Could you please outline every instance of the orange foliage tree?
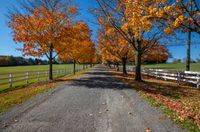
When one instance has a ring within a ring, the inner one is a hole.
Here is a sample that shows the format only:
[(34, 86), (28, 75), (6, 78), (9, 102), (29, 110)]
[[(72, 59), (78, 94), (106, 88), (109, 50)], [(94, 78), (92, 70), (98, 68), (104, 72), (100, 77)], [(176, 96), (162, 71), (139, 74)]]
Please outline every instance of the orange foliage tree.
[[(154, 14), (154, 8), (159, 7), (158, 5), (164, 1), (162, 0), (109, 0), (96, 0), (99, 5), (100, 9), (97, 9), (95, 13), (102, 23), (109, 22), (112, 27), (116, 29), (116, 33), (117, 32), (132, 46), (134, 55), (135, 55), (135, 80), (138, 81), (142, 81), (141, 75), (141, 71), (142, 55), (145, 54), (144, 50), (150, 50), (153, 45), (143, 46), (142, 44), (146, 42), (146, 41), (150, 41), (155, 44), (157, 42), (158, 42), (162, 35), (161, 35), (160, 31), (161, 31), (158, 24), (160, 24), (150, 15)], [(104, 18), (103, 20), (101, 19)]]
[(117, 70), (119, 70), (118, 63), (121, 62), (122, 62), (123, 66), (123, 73), (127, 75), (126, 66), (127, 61), (133, 60), (134, 56), (133, 52), (133, 48), (128, 44), (126, 40), (124, 40), (122, 36), (117, 32), (116, 32), (114, 28), (110, 27), (106, 27), (108, 28), (105, 28), (105, 32), (103, 29), (100, 33), (99, 31), (99, 49), (101, 54), (103, 58), (103, 61), (108, 61), (117, 62)]
[[(61, 48), (63, 52), (62, 51), (59, 55), (59, 58), (64, 61), (73, 60), (74, 64), (74, 69), (73, 71), (75, 75), (75, 66), (76, 62), (81, 63), (92, 63), (93, 59), (95, 56), (95, 50), (94, 43), (91, 39), (91, 32), (87, 24), (81, 21), (77, 22), (76, 23), (76, 24), (70, 27), (70, 31), (72, 32), (69, 32), (62, 37), (64, 37), (64, 41), (61, 42), (60, 47)], [(73, 34), (73, 36), (69, 37), (68, 36), (70, 35)]]
[[(101, 31), (99, 34), (99, 48), (102, 59), (104, 63), (111, 62), (122, 62), (123, 66), (123, 73), (126, 74), (127, 74), (126, 69), (126, 65), (127, 61), (133, 61), (134, 56), (133, 49), (121, 36), (118, 32), (116, 32), (114, 28), (109, 28), (108, 30), (103, 32)], [(142, 61), (145, 62), (165, 62), (169, 57), (169, 53), (165, 46), (161, 45), (157, 42), (145, 41), (143, 41), (141, 48), (144, 49), (142, 53)]]
[(24, 54), (25, 55), (38, 56), (42, 56), (46, 55), (46, 56), (49, 60), (49, 66), (50, 64), (49, 73), (49, 79), (52, 80), (53, 78), (53, 71), (52, 73), (53, 66), (52, 64), (53, 60), (59, 53), (63, 52), (60, 46), (61, 42), (62, 42), (65, 35), (67, 33), (69, 34), (70, 30), (69, 26), (72, 21), (72, 17), (76, 14), (76, 7), (74, 6), (69, 6), (69, 4), (65, 3), (60, 0), (55, 1), (45, 0), (46, 1), (42, 0), (38, 2), (34, 1), (28, 4), (32, 5), (32, 8), (27, 6), (26, 10), (28, 10), (28, 13), (21, 13), (15, 12), (11, 14), (11, 19), (9, 23), (9, 27), (13, 30), (14, 37), (14, 41), (25, 44), (21, 50)]

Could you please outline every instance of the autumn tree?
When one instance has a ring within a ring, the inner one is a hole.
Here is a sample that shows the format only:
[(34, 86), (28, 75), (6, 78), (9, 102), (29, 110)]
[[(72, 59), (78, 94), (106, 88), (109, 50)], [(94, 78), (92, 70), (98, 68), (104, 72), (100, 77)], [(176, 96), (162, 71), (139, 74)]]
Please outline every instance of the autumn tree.
[[(104, 18), (106, 18), (109, 23), (115, 28), (118, 33), (120, 33), (123, 38), (131, 45), (134, 50), (135, 58), (135, 80), (138, 81), (142, 81), (141, 74), (141, 70), (142, 54), (144, 54), (146, 49), (151, 49), (151, 45), (147, 45), (143, 47), (142, 48), (142, 43), (145, 41), (150, 41), (155, 44), (161, 37), (160, 29), (157, 27), (155, 19), (152, 19), (153, 17), (154, 12), (153, 11), (161, 1), (160, 0), (158, 4), (156, 1), (152, 1), (124, 0), (96, 0), (99, 5), (100, 9), (96, 9), (96, 15), (99, 19)], [(151, 14), (148, 13), (151, 12)]]
[(157, 14), (163, 14), (159, 16), (157, 15), (157, 20), (161, 21), (162, 23), (166, 25), (165, 33), (170, 34), (176, 31), (177, 29), (182, 31), (183, 32), (187, 32), (188, 34), (188, 39), (187, 56), (186, 67), (186, 71), (189, 71), (190, 69), (190, 53), (191, 37), (191, 33), (193, 32), (199, 34), (200, 34), (200, 9), (197, 0), (179, 0), (172, 2), (168, 1), (164, 1), (162, 2), (164, 3), (159, 5), (160, 10), (157, 10), (156, 13)]
[[(122, 37), (118, 32), (116, 32), (114, 28), (108, 28), (108, 30), (99, 32), (99, 47), (103, 62), (110, 61), (110, 62), (114, 62), (119, 61), (117, 62), (122, 62), (123, 66), (123, 73), (126, 74), (126, 62), (131, 61), (133, 61), (134, 56), (133, 49)], [(157, 42), (157, 43), (149, 41), (143, 41), (142, 45), (141, 46), (142, 50), (144, 48), (142, 55), (142, 62), (165, 62), (169, 57), (169, 53), (166, 47)], [(149, 50), (148, 48), (149, 46)]]
[[(146, 50), (146, 53), (142, 55), (142, 62), (151, 63), (162, 63), (167, 61), (170, 56), (168, 49), (167, 50), (166, 46), (162, 45), (158, 42), (156, 44), (152, 44), (154, 45), (148, 50)], [(146, 45), (151, 45), (151, 42), (144, 42), (142, 45), (142, 47)]]
[[(79, 63), (92, 63), (92, 61), (95, 55), (95, 50), (94, 43), (91, 39), (91, 31), (88, 26), (87, 24), (82, 21), (79, 21), (75, 24), (71, 26), (70, 27), (70, 32), (64, 32), (67, 33), (63, 36), (64, 38), (63, 40), (59, 46), (62, 50), (63, 51), (59, 54), (59, 58), (64, 61), (71, 60), (72, 60), (74, 65), (73, 72), (75, 74), (76, 65), (77, 61)], [(72, 37), (69, 37), (70, 36)]]
[(62, 49), (60, 49), (60, 43), (63, 38), (63, 32), (69, 32), (68, 27), (72, 21), (73, 16), (76, 14), (76, 8), (70, 1), (66, 2), (64, 2), (61, 0), (38, 0), (36, 1), (28, 0), (20, 5), (22, 5), (23, 12), (17, 11), (11, 12), (10, 14), (10, 18), (9, 27), (13, 30), (14, 40), (16, 42), (23, 43), (24, 45), (22, 49), (20, 50), (25, 54), (23, 55), (38, 56), (43, 56), (45, 55), (49, 60), (49, 79), (52, 80), (53, 78), (53, 73), (52, 71), (53, 67), (52, 62), (55, 57), (61, 52), (62, 52)]
[[(116, 33), (115, 28), (111, 27), (108, 25), (100, 32), (99, 33), (99, 48), (101, 53), (105, 60), (106, 57), (106, 60), (112, 61), (117, 63), (117, 70), (119, 70), (118, 63), (121, 62), (122, 62), (123, 68), (123, 73), (126, 74), (127, 74), (126, 67), (126, 63), (134, 58), (133, 49), (126, 40), (124, 40), (122, 36), (117, 32)], [(110, 58), (112, 59), (109, 59)]]

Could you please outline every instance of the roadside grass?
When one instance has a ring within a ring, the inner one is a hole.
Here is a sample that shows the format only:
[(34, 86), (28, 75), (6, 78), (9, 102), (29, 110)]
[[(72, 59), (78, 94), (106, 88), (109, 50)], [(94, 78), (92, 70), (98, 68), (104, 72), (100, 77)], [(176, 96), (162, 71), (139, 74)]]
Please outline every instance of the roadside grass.
[(139, 92), (141, 96), (145, 98), (151, 105), (156, 107), (160, 109), (166, 116), (166, 118), (169, 118), (173, 120), (185, 128), (192, 132), (199, 132), (200, 130), (200, 90), (196, 89), (196, 88), (191, 86), (179, 85), (174, 82), (171, 82), (160, 80), (145, 76), (143, 76), (144, 82), (138, 82), (134, 81), (134, 74), (132, 73), (127, 74), (129, 75), (124, 75), (120, 72), (118, 72), (114, 70), (110, 70), (110, 72), (114, 75), (120, 80), (121, 80), (132, 87)]
[[(48, 71), (49, 67), (48, 65), (36, 65), (34, 66), (18, 66), (4, 67), (0, 67), (0, 79), (3, 78), (7, 78), (9, 77), (9, 73), (13, 73), (17, 72), (18, 73), (14, 75), (18, 78), (14, 78), (13, 81), (13, 85), (11, 88), (9, 84), (3, 85), (0, 86), (0, 92), (18, 87), (30, 85), (30, 84), (38, 82), (46, 81), (49, 79), (43, 75), (39, 80), (35, 79), (29, 79), (29, 83), (27, 84), (25, 79), (25, 77), (24, 73), (19, 73), (21, 72), (34, 71), (38, 72), (37, 71), (45, 70)], [(71, 64), (59, 64), (61, 65), (55, 64), (57, 65), (53, 65), (53, 70), (64, 69), (66, 69), (66, 73), (67, 75), (72, 73), (73, 71), (73, 65)], [(64, 73), (54, 76), (54, 79), (59, 77), (64, 76)], [(76, 68), (77, 70), (82, 68), (82, 65), (78, 64), (77, 63)], [(0, 80), (0, 83), (5, 83), (9, 81), (9, 79), (5, 80)], [(19, 82), (14, 82), (17, 81), (18, 80), (24, 80)], [(37, 78), (37, 74), (33, 75)], [(6, 75), (1, 75), (1, 74), (5, 74)]]
[[(150, 68), (163, 69), (174, 70), (178, 70), (185, 71), (186, 64), (184, 63), (164, 63), (162, 64), (152, 64), (142, 65), (142, 68)], [(191, 71), (200, 71), (200, 63), (191, 63)]]
[(46, 91), (48, 91), (54, 88), (55, 88), (60, 85), (65, 81), (74, 80), (72, 79), (78, 78), (81, 74), (86, 72), (90, 70), (92, 68), (87, 68), (89, 69), (82, 70), (77, 72), (76, 75), (70, 74), (64, 77), (59, 78), (51, 82), (41, 82), (35, 83), (31, 85), (27, 86), (24, 86), (12, 89), (13, 90), (5, 91), (0, 93), (0, 113), (4, 112), (10, 108), (14, 106), (22, 103), (34, 96), (35, 96)]

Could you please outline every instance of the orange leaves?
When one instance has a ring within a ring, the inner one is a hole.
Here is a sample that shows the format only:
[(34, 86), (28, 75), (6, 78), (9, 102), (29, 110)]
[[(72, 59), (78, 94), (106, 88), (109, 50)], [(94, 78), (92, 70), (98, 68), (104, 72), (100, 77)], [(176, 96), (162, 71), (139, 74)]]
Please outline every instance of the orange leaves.
[(82, 21), (79, 21), (74, 25), (68, 28), (70, 31), (71, 32), (66, 31), (65, 34), (66, 32), (64, 39), (61, 43), (60, 46), (62, 50), (62, 52), (60, 52), (59, 57), (60, 59), (65, 61), (68, 60), (74, 60), (81, 63), (85, 63), (92, 62), (95, 56), (95, 50), (94, 43), (91, 39), (91, 32), (87, 24)]
[(70, 7), (72, 8), (68, 8), (68, 12), (72, 14), (75, 14), (77, 11), (76, 7)]
[(169, 108), (170, 109), (174, 111), (178, 115), (180, 120), (184, 120), (189, 119), (196, 123), (199, 128), (200, 126), (200, 118), (199, 114), (196, 113), (192, 108), (186, 107), (180, 102), (172, 101), (174, 100), (170, 99), (169, 98), (159, 94), (154, 94), (148, 93), (147, 95), (153, 98), (157, 101), (163, 104)]
[[(139, 37), (142, 31), (144, 31), (148, 32), (152, 30), (154, 25), (159, 21), (164, 22), (167, 26), (168, 24), (168, 28), (165, 27), (164, 29), (167, 34), (171, 34), (174, 29), (179, 28), (182, 23), (186, 27), (190, 24), (195, 26), (198, 33), (199, 27), (198, 29), (199, 22), (198, 24), (199, 19), (198, 10), (194, 10), (196, 6), (194, 2), (191, 4), (190, 0), (189, 1), (185, 1), (181, 4), (180, 1), (175, 2), (170, 2), (166, 0), (148, 0), (136, 1), (124, 0), (125, 6), (126, 6), (125, 11), (125, 15), (126, 19), (124, 19), (123, 24), (127, 25), (123, 27), (128, 27), (132, 29), (135, 33), (135, 37)], [(191, 5), (193, 10), (191, 11), (189, 10)]]
[(108, 26), (110, 25), (105, 25), (106, 27), (105, 31), (99, 32), (99, 48), (102, 58), (103, 62), (105, 63), (107, 61), (122, 61), (122, 58), (127, 58), (129, 60), (133, 59), (134, 56), (132, 50), (133, 50), (128, 43), (114, 28), (110, 27)]
[(39, 8), (32, 10), (31, 14), (27, 15), (23, 15), (19, 14), (18, 15), (14, 15), (9, 23), (9, 27), (13, 29), (14, 37), (13, 41), (25, 43), (23, 50), (22, 50), (26, 56), (27, 55), (37, 56), (37, 55), (41, 56), (48, 52), (50, 46), (52, 45), (55, 50), (59, 50), (59, 46), (57, 46), (61, 40), (63, 36), (62, 36), (64, 31), (66, 30), (67, 26), (64, 21), (70, 22), (69, 21), (68, 15), (60, 12), (48, 10), (47, 8), (43, 7), (39, 7)]

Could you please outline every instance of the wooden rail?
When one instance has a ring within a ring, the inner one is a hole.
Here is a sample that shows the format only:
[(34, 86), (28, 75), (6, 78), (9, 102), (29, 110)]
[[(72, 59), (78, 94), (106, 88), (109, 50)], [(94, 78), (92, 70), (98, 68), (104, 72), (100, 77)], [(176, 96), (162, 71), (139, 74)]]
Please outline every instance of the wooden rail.
[[(26, 84), (29, 84), (29, 82), (34, 80), (34, 82), (38, 82), (42, 80), (44, 80), (48, 81), (49, 79), (49, 71), (47, 70), (40, 70), (38, 71), (30, 71), (20, 72), (16, 72), (0, 74), (0, 86), (9, 85), (9, 87), (13, 87), (13, 84), (23, 82)], [(72, 69), (55, 69), (57, 70), (53, 70), (53, 74), (54, 78), (58, 78), (58, 77), (67, 75), (68, 74), (72, 74)], [(77, 68), (76, 71), (79, 71), (83, 68), (79, 67), (81, 68)]]
[(166, 80), (170, 80), (177, 81), (177, 83), (181, 83), (182, 82), (187, 83), (194, 84), (198, 87), (196, 88), (200, 88), (200, 72), (196, 72), (182, 71), (169, 70), (157, 69), (143, 69), (142, 72), (145, 75), (152, 76), (158, 78), (160, 78)]
[[(155, 77), (156, 78), (160, 78), (165, 80), (169, 80), (176, 81), (180, 84), (182, 82), (196, 85), (199, 90), (200, 88), (200, 72), (181, 71), (177, 70), (171, 70), (155, 69), (142, 69), (142, 74), (149, 76)], [(127, 71), (134, 71), (134, 67), (132, 66), (127, 66)], [(122, 66), (120, 66), (120, 69), (122, 69)]]

